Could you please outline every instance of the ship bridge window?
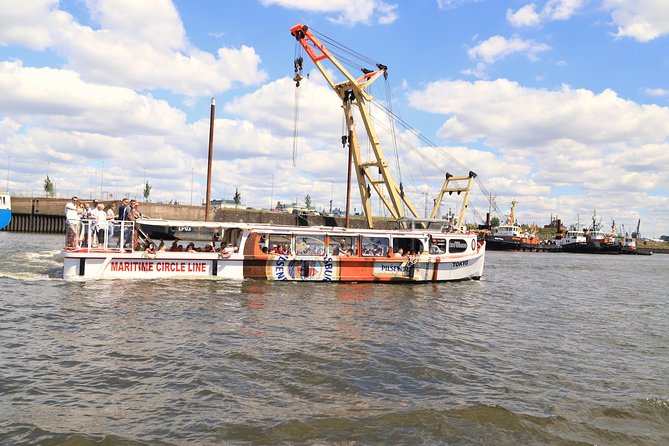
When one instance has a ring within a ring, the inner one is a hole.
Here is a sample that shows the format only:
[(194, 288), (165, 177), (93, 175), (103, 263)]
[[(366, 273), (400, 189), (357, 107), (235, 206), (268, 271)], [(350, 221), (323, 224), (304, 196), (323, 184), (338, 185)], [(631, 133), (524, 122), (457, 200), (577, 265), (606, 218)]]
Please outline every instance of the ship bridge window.
[(291, 234), (270, 234), (268, 238), (269, 240), (268, 244), (269, 254), (283, 254), (287, 255), (292, 252), (291, 245)]
[(295, 234), (295, 254), (298, 255), (317, 256), (321, 256), (325, 254), (325, 237), (322, 235), (307, 235)]
[(389, 251), (389, 239), (386, 237), (362, 237), (362, 256), (387, 256)]
[(412, 252), (420, 254), (424, 251), (424, 246), (423, 241), (414, 237), (393, 237), (392, 244), (393, 250), (396, 254), (401, 247), (404, 253), (408, 253)]
[(328, 249), (329, 254), (335, 256), (347, 256), (357, 255), (358, 247), (358, 241), (357, 237), (345, 236), (339, 236), (334, 234), (329, 236), (329, 240)]
[(466, 240), (462, 239), (450, 239), (448, 242), (448, 248), (450, 253), (460, 253), (466, 251), (468, 247)]

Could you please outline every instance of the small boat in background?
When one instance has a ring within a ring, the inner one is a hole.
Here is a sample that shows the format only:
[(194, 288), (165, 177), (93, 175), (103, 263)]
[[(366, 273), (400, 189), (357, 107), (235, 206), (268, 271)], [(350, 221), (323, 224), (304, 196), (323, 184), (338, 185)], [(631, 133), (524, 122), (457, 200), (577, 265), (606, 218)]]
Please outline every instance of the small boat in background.
[(581, 236), (576, 237), (573, 241), (568, 241), (561, 245), (563, 252), (598, 254), (621, 254), (621, 245), (616, 239), (613, 229), (609, 232), (603, 231), (601, 225), (601, 221), (597, 221), (596, 211), (593, 211), (592, 223), (589, 228), (584, 228)]
[(637, 225), (636, 232), (634, 232), (630, 235), (626, 233), (625, 234), (623, 239), (623, 243), (621, 249), (621, 254), (634, 255), (652, 255), (652, 251), (645, 250), (641, 251), (637, 249), (637, 240), (640, 234), (639, 230), (640, 224), (640, 219)]
[(494, 250), (507, 251), (511, 250), (515, 251), (524, 250), (537, 250), (541, 245), (539, 237), (532, 233), (525, 232), (520, 226), (515, 224), (515, 206), (518, 202), (514, 199), (511, 203), (511, 208), (506, 225), (499, 226), (492, 229), (491, 233), (485, 236), (485, 240), (488, 250)]
[(9, 195), (4, 195), (0, 195), (0, 229), (6, 227), (10, 222), (12, 217), (11, 206), (11, 200)]

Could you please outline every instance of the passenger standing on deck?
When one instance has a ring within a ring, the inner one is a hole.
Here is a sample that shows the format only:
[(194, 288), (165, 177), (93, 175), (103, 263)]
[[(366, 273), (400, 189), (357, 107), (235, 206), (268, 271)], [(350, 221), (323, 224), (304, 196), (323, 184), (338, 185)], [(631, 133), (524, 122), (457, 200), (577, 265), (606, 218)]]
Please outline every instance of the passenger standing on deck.
[(132, 234), (132, 246), (136, 248), (138, 246), (139, 238), (139, 232), (141, 228), (137, 221), (143, 216), (139, 209), (139, 204), (137, 201), (131, 200), (131, 209), (128, 215), (128, 219), (135, 222), (134, 226), (134, 230)]
[[(128, 210), (129, 202), (128, 198), (124, 198), (119, 205), (117, 219), (124, 223), (127, 219), (127, 214)], [(120, 249), (121, 245), (121, 231), (125, 232), (124, 233), (124, 245), (126, 242), (125, 227), (122, 222), (117, 229), (117, 233), (119, 238), (117, 244)]]
[(114, 233), (114, 226), (111, 222), (116, 219), (116, 215), (114, 214), (113, 207), (112, 205), (109, 205), (106, 211), (106, 217), (108, 224), (108, 245), (111, 241), (111, 239)]
[[(134, 247), (133, 238), (133, 228), (132, 223), (125, 227), (124, 238), (124, 247)], [(124, 215), (124, 221), (130, 221), (134, 222), (135, 218), (134, 219), (133, 208), (136, 202), (133, 198), (125, 208)]]
[(64, 211), (67, 225), (66, 240), (66, 247), (78, 249), (79, 247), (78, 239), (81, 214), (78, 205), (78, 199), (75, 195), (65, 206)]
[(97, 239), (97, 246), (104, 245), (105, 243), (105, 235), (107, 231), (108, 225), (107, 219), (107, 215), (104, 209), (104, 204), (98, 204), (96, 209), (93, 213), (93, 217), (95, 220), (95, 224)]

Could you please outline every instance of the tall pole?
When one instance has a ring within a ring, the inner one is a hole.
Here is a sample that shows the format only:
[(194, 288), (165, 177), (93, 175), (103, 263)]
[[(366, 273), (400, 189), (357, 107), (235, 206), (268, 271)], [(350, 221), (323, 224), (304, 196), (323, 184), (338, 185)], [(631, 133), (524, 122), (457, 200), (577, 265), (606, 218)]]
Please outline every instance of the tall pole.
[(10, 167), (10, 163), (11, 155), (9, 154), (8, 153), (7, 170), (6, 189), (6, 191), (7, 195), (8, 194), (10, 193), (9, 189), (9, 185)]
[(274, 176), (272, 173), (271, 187), (270, 204), (270, 211), (272, 210), (273, 206), (273, 188)]
[(209, 142), (207, 180), (206, 197), (205, 212), (205, 216), (204, 220), (208, 221), (210, 210), (211, 177), (212, 165), (213, 143), (214, 126), (215, 110), (215, 99), (212, 97), (211, 102), (210, 125)]
[(100, 200), (104, 200), (106, 198), (102, 196), (103, 192), (104, 171), (104, 161), (102, 161), (101, 164), (101, 170), (100, 189)]
[(346, 208), (345, 223), (345, 227), (348, 228), (350, 227), (350, 210), (351, 188), (351, 173), (353, 157), (351, 145), (352, 134), (352, 130), (349, 130), (348, 141), (348, 145), (349, 149), (348, 158), (347, 184)]

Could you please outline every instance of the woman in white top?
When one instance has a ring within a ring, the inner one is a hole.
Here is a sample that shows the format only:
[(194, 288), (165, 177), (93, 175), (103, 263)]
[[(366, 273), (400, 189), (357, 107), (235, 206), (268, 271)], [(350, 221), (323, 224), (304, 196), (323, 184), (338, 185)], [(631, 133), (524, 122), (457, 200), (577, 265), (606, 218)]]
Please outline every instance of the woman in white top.
[(92, 217), (95, 221), (95, 225), (97, 237), (98, 245), (103, 244), (106, 231), (108, 227), (107, 219), (107, 215), (104, 209), (104, 204), (98, 204), (96, 209), (92, 211)]

